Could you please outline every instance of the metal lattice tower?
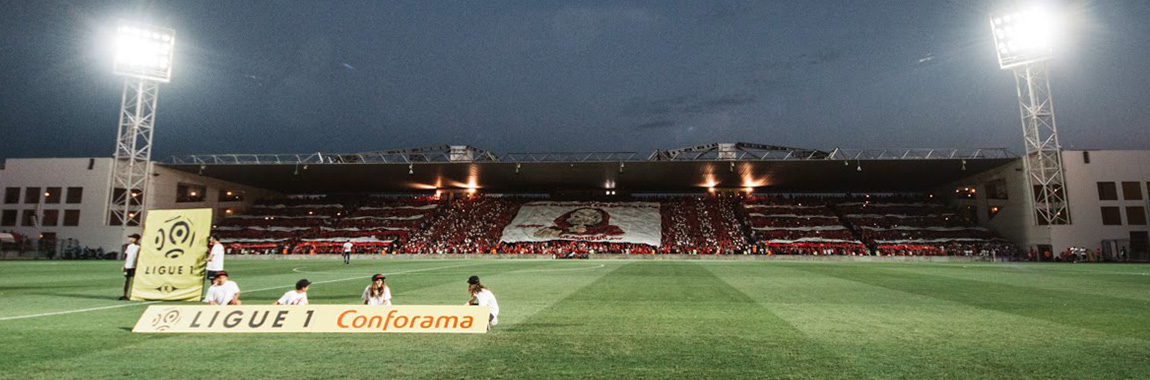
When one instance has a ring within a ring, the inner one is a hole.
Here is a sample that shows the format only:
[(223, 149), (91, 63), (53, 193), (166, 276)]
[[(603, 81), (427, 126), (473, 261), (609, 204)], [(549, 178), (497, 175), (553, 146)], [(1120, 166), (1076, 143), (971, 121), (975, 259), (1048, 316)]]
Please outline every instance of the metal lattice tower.
[(150, 174), (150, 159), (159, 83), (145, 79), (125, 78), (119, 122), (119, 128), (113, 166), (109, 208), (110, 212), (109, 225), (138, 225), (142, 219), (143, 203)]
[(1030, 188), (1034, 191), (1034, 202), (1036, 221), (1040, 224), (1071, 224), (1067, 199), (1060, 145), (1058, 138), (1047, 66), (1047, 62), (1038, 62), (1014, 69), (1026, 149), (1025, 167)]

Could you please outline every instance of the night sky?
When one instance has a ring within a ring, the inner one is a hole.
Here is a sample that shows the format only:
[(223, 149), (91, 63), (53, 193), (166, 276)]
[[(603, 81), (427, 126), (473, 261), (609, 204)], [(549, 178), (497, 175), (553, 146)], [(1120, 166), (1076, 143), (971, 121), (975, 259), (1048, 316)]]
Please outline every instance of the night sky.
[[(118, 19), (140, 20), (177, 30), (175, 66), (171, 83), (161, 87), (153, 159), (196, 153), (267, 153), (356, 152), (447, 144), (467, 144), (501, 153), (552, 151), (652, 151), (706, 143), (739, 141), (816, 148), (1008, 147), (1017, 153), (1023, 148), (1013, 75), (998, 68), (987, 15), (1010, 0), (914, 1), (909, 0), (626, 2), (531, 1), (523, 2), (228, 1), (121, 2), (0, 0), (0, 158), (109, 156), (113, 153), (122, 82), (112, 74), (111, 34)], [(1062, 146), (1079, 149), (1150, 149), (1150, 22), (1150, 0), (1064, 1), (1058, 3), (1071, 20), (1050, 69)]]

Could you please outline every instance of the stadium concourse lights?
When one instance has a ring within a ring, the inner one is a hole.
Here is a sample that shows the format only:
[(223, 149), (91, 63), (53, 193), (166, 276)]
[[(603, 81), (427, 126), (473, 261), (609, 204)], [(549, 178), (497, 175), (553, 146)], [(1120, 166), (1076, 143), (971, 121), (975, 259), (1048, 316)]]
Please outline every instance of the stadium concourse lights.
[(173, 30), (148, 25), (128, 23), (121, 23), (116, 29), (116, 51), (114, 67), (115, 74), (166, 83), (170, 81), (175, 38)]
[(1054, 12), (1047, 8), (1040, 5), (1031, 5), (991, 15), (990, 20), (1001, 69), (1008, 69), (1030, 64), (1046, 61), (1052, 58), (1053, 45), (1056, 35), (1057, 18)]

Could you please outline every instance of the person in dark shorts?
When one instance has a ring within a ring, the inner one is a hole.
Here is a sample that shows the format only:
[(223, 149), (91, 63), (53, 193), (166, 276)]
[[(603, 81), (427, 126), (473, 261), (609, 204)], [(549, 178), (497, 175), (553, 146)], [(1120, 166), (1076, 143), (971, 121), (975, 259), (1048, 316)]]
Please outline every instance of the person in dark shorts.
[(140, 248), (139, 244), (140, 236), (139, 234), (133, 234), (128, 236), (128, 243), (124, 250), (125, 254), (125, 261), (122, 270), (125, 280), (123, 289), (123, 293), (119, 300), (128, 300), (129, 296), (130, 284), (134, 278), (137, 260)]
[(218, 273), (224, 270), (224, 258), (225, 250), (223, 246), (220, 242), (218, 236), (213, 235), (209, 238), (210, 252), (207, 259), (206, 270), (207, 278), (209, 282), (213, 281)]

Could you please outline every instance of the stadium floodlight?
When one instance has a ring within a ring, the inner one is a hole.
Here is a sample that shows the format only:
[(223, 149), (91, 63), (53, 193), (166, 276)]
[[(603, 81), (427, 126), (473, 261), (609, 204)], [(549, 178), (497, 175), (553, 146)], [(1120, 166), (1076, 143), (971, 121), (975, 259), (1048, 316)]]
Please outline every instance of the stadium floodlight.
[(159, 84), (170, 82), (173, 61), (175, 33), (170, 29), (134, 23), (121, 23), (116, 28), (116, 49), (113, 68), (115, 74), (124, 78), (117, 139), (108, 204), (109, 216), (106, 220), (111, 225), (122, 225), (126, 235), (128, 226), (139, 226), (145, 212), (146, 191), (151, 169), (150, 160)]
[(114, 74), (166, 83), (170, 81), (175, 36), (173, 31), (169, 29), (137, 24), (123, 24), (117, 27), (116, 40), (116, 54), (114, 64)]
[(1042, 6), (1035, 5), (993, 15), (990, 20), (1001, 69), (1008, 69), (1034, 63), (1046, 61), (1052, 58), (1056, 19), (1051, 11)]
[(1068, 198), (1065, 193), (1065, 182), (1048, 72), (1048, 61), (1052, 59), (1054, 43), (1057, 39), (1057, 14), (1039, 4), (993, 14), (990, 18), (1000, 69), (1014, 71), (1027, 155), (1024, 161), (1027, 173), (1028, 188), (1034, 189), (1033, 200), (1035, 219), (1039, 225), (1070, 224)]

